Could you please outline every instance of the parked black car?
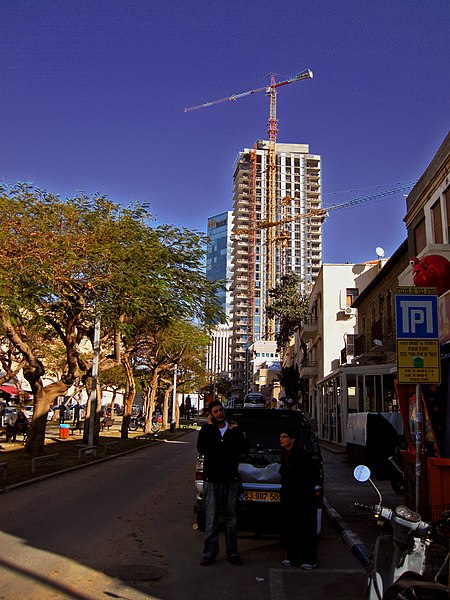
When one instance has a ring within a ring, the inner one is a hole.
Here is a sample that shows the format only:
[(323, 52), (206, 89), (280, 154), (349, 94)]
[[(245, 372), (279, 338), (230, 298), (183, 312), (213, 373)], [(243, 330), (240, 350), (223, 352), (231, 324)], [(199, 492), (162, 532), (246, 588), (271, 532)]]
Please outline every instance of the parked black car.
[[(237, 422), (246, 433), (250, 448), (248, 456), (242, 460), (239, 468), (242, 479), (242, 492), (238, 505), (238, 515), (250, 530), (261, 532), (278, 531), (280, 527), (280, 481), (279, 470), (282, 452), (279, 439), (280, 433), (288, 426), (298, 428), (298, 443), (320, 464), (320, 477), (316, 483), (318, 533), (320, 533), (323, 501), (323, 462), (317, 437), (305, 415), (299, 411), (252, 408), (234, 408), (226, 410), (227, 420)], [(198, 455), (195, 476), (196, 498), (195, 510), (198, 528), (203, 531), (205, 527), (205, 515), (203, 505), (203, 458)]]

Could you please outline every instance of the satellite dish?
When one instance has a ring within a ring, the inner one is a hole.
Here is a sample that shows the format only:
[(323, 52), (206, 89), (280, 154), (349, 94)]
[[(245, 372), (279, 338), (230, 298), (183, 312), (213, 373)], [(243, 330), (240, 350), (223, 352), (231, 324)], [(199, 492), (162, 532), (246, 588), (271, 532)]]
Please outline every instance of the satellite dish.
[(381, 247), (377, 247), (376, 249), (376, 253), (377, 255), (380, 259), (384, 257), (385, 253), (385, 250)]

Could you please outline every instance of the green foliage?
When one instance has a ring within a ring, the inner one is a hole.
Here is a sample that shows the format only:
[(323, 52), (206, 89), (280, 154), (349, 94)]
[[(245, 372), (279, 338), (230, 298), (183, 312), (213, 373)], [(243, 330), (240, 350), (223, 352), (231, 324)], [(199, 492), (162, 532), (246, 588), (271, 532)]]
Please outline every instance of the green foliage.
[[(203, 329), (220, 320), (222, 315), (216, 295), (217, 283), (208, 281), (204, 273), (206, 235), (167, 225), (152, 227), (153, 218), (146, 205), (136, 203), (126, 207), (113, 203), (103, 195), (81, 196), (65, 200), (26, 184), (12, 186), (0, 186), (0, 334), (1, 348), (13, 354), (16, 362), (24, 361), (24, 372), (32, 387), (40, 385), (41, 378), (50, 374), (66, 386), (70, 386), (89, 372), (92, 352), (86, 342), (93, 339), (93, 325), (95, 313), (100, 311), (101, 323), (102, 349), (113, 355), (113, 340), (119, 339), (132, 345), (147, 332), (165, 340), (165, 360), (169, 362), (175, 359), (167, 349), (177, 338), (173, 329), (175, 323), (195, 321), (201, 326), (197, 332), (201, 339)], [(55, 382), (51, 393), (59, 395), (65, 390)], [(109, 368), (118, 364), (110, 359)], [(171, 337), (167, 338), (165, 331), (171, 331)]]
[(309, 306), (308, 297), (300, 291), (301, 278), (293, 272), (289, 272), (281, 278), (281, 283), (269, 292), (273, 302), (268, 306), (267, 311), (268, 317), (277, 319), (278, 329), (275, 337), (277, 344), (278, 350), (281, 351), (286, 347), (290, 340), (301, 324), (302, 319), (308, 314)]

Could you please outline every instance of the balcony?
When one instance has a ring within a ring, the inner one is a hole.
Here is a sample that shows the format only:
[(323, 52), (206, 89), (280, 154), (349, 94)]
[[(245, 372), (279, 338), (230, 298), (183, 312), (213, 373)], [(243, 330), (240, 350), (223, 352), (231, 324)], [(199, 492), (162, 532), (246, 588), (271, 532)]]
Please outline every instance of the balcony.
[(302, 325), (300, 329), (300, 335), (302, 339), (306, 341), (313, 339), (317, 335), (318, 331), (318, 320), (312, 317), (308, 317), (303, 320)]
[(341, 350), (341, 354), (340, 363), (343, 364), (349, 364), (353, 358), (355, 354), (355, 343), (358, 335), (352, 334), (346, 334), (345, 347)]
[(386, 361), (388, 353), (396, 353), (396, 336), (394, 328), (394, 321), (391, 319), (382, 319), (374, 322), (371, 326), (370, 331), (370, 335), (362, 334), (356, 337), (354, 344), (354, 355), (358, 358), (358, 362), (375, 363)]
[(316, 361), (307, 361), (303, 363), (302, 363), (300, 367), (300, 377), (303, 378), (313, 378), (318, 376), (318, 362)]

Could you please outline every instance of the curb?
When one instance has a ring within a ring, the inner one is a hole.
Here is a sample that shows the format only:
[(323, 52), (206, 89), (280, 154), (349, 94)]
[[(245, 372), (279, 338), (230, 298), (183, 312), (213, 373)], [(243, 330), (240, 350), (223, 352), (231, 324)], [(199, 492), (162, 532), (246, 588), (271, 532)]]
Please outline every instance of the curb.
[(359, 536), (350, 529), (341, 517), (325, 497), (323, 500), (326, 513), (332, 524), (356, 557), (364, 566), (367, 566), (369, 562), (369, 549), (359, 537)]

